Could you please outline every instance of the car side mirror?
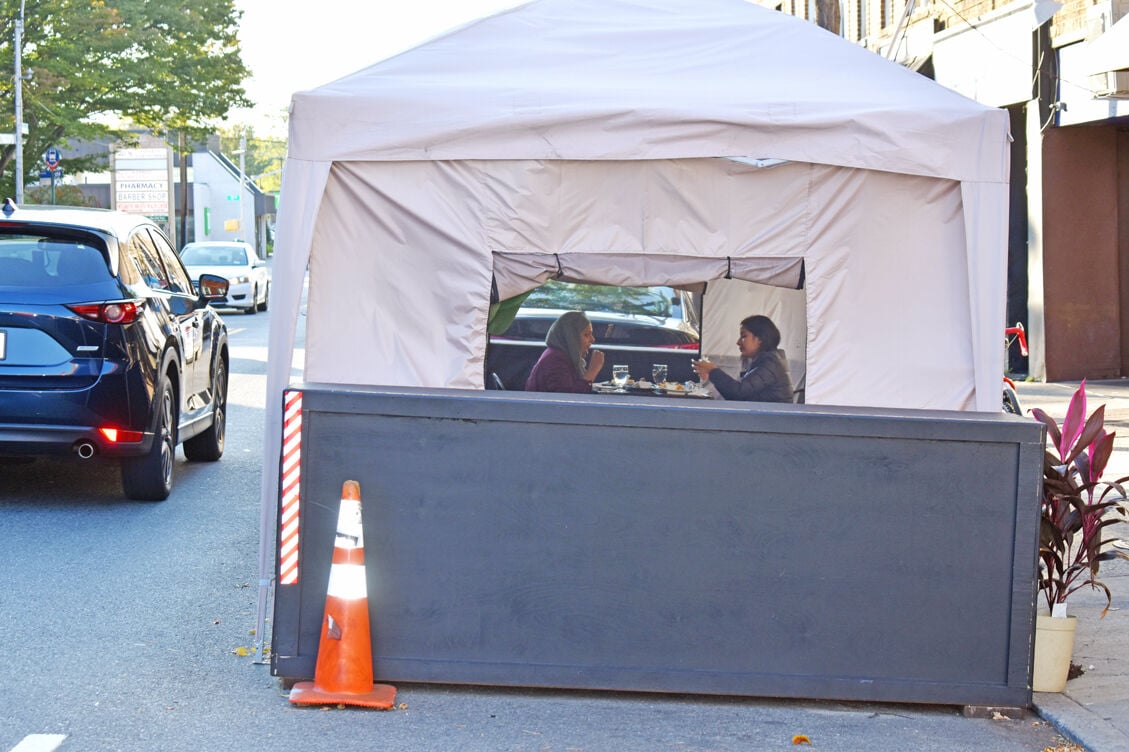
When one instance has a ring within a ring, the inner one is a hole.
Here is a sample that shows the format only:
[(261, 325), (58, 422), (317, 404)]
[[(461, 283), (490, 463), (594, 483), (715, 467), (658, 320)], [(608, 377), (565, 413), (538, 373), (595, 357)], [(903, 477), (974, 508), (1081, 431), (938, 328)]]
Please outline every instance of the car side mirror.
[(198, 281), (198, 286), (200, 301), (206, 303), (212, 303), (225, 300), (227, 296), (229, 287), (229, 282), (226, 278), (211, 274), (201, 274)]

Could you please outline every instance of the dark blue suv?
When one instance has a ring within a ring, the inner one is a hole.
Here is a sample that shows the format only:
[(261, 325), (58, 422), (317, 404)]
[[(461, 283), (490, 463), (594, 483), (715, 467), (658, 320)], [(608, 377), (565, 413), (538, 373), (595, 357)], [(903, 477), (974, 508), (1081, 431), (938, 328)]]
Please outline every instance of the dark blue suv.
[(216, 461), (224, 451), (228, 363), (227, 327), (209, 303), (226, 298), (228, 282), (220, 276), (202, 275), (198, 294), (168, 239), (152, 221), (140, 216), (102, 210), (54, 207), (17, 208), (7, 201), (0, 215), (0, 455), (38, 455), (73, 452), (81, 459), (108, 458), (120, 462), (124, 495), (137, 500), (164, 500), (171, 492), (176, 447), (181, 441), (188, 460)]

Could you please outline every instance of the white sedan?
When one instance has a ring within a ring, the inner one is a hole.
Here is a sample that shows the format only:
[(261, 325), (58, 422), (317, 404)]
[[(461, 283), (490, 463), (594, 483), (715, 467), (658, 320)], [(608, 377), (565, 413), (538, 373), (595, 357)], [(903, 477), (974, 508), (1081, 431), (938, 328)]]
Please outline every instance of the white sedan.
[(221, 308), (227, 307), (240, 309), (249, 314), (267, 310), (269, 304), (270, 286), (270, 275), (265, 261), (259, 258), (250, 243), (237, 241), (199, 241), (186, 244), (180, 252), (181, 258), (194, 283), (204, 273), (219, 275), (229, 280), (229, 291), (226, 300), (214, 305)]

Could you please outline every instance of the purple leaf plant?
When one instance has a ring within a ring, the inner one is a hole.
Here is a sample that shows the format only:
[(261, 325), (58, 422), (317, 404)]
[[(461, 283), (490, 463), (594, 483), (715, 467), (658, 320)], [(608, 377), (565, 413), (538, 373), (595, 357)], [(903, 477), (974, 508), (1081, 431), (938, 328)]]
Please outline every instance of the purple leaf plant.
[(1041, 505), (1039, 590), (1052, 614), (1055, 604), (1065, 604), (1069, 596), (1085, 586), (1104, 591), (1108, 602), (1100, 615), (1104, 617), (1112, 603), (1110, 588), (1097, 579), (1101, 562), (1118, 558), (1129, 560), (1129, 553), (1109, 547), (1117, 536), (1107, 537), (1109, 527), (1129, 521), (1124, 486), (1129, 476), (1106, 482), (1102, 477), (1113, 451), (1115, 433), (1104, 429), (1105, 405), (1100, 405), (1088, 418), (1084, 379), (1071, 400), (1061, 426), (1041, 409), (1035, 408), (1030, 412), (1047, 427), (1048, 448), (1045, 453)]

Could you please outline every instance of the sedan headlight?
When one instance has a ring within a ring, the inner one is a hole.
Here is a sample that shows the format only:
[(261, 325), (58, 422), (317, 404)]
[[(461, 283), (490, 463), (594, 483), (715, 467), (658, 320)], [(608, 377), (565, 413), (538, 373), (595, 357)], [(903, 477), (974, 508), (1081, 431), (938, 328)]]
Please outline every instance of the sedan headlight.
[(231, 283), (236, 284), (241, 284), (250, 282), (250, 277), (248, 276), (242, 275), (231, 278)]

